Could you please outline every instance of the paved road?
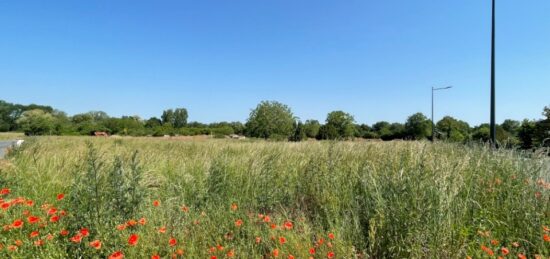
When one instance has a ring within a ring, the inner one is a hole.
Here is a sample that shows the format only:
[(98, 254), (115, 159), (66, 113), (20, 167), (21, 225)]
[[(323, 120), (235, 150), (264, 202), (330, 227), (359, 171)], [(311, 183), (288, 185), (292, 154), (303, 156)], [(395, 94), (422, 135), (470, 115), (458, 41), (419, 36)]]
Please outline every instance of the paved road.
[(0, 159), (2, 159), (4, 157), (6, 149), (15, 143), (15, 141), (7, 140), (9, 141), (0, 141)]

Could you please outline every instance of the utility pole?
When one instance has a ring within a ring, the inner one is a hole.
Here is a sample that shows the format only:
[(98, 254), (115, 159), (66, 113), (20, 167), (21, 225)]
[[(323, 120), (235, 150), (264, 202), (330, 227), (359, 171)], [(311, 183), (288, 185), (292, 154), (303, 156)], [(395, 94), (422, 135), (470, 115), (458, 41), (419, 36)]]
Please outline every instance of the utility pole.
[(492, 26), (491, 49), (491, 97), (490, 103), (491, 101), (490, 114), (490, 133), (491, 145), (496, 148), (496, 136), (495, 113), (495, 1), (497, 0), (492, 0)]
[(441, 90), (449, 89), (453, 87), (451, 86), (446, 86), (448, 87), (436, 88), (432, 87), (432, 97), (431, 102), (432, 100), (431, 111), (431, 116), (432, 128), (431, 141), (434, 142), (435, 140), (435, 130), (434, 113), (434, 91)]

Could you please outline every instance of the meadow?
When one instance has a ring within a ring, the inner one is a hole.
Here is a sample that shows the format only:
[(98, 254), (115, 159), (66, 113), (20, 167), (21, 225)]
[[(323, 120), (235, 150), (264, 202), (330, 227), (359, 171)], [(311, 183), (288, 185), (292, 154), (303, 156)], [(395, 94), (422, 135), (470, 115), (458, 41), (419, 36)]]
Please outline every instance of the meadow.
[(0, 237), (0, 257), (5, 258), (393, 258), (548, 258), (550, 251), (550, 164), (546, 155), (507, 150), (494, 150), (482, 145), (467, 145), (418, 141), (378, 142), (346, 142), (308, 141), (299, 143), (217, 139), (189, 141), (146, 138), (40, 137), (28, 140), (21, 149), (12, 151), (5, 161), (0, 161), (0, 223), (3, 227)]

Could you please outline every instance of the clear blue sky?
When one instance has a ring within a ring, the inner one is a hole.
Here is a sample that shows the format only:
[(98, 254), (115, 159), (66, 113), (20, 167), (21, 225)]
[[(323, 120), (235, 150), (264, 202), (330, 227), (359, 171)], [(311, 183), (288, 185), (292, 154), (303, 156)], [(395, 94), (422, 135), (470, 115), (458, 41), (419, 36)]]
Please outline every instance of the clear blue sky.
[[(343, 110), (354, 115), (357, 122), (370, 124), (382, 120), (403, 122), (409, 114), (419, 112), (430, 115), (430, 86), (454, 85), (453, 89), (436, 94), (436, 120), (447, 114), (476, 125), (489, 120), (490, 0), (386, 0), (382, 1), (284, 0), (116, 1), (0, 1), (0, 99), (22, 104), (35, 103), (51, 105), (72, 115), (91, 110), (102, 110), (114, 116), (127, 115), (160, 116), (163, 109), (183, 106), (189, 110), (190, 119), (204, 122), (244, 120), (260, 100), (275, 100), (288, 104), (299, 118), (324, 120), (330, 110)], [(506, 119), (540, 118), (543, 107), (550, 104), (550, 0), (497, 0), (497, 122)]]

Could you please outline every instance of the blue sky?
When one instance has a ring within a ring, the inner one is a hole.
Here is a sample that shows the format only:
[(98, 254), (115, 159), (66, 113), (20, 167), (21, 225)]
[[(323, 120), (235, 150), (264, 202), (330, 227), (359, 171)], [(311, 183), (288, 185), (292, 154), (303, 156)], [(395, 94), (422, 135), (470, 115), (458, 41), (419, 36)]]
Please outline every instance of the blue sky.
[[(101, 109), (114, 116), (138, 115), (144, 118), (161, 115), (163, 109), (183, 106), (189, 110), (190, 119), (204, 122), (246, 120), (251, 109), (262, 100), (277, 100), (290, 106), (297, 117), (323, 121), (330, 110), (343, 110), (354, 115), (357, 122), (370, 124), (381, 120), (402, 122), (411, 114), (417, 112), (430, 113), (430, 87), (452, 85), (453, 89), (436, 93), (436, 120), (447, 114), (477, 124), (489, 121), (490, 0), (430, 0), (341, 1), (325, 0), (289, 0), (111, 1), (100, 1), (0, 1), (0, 98), (11, 102), (48, 104), (72, 114)], [(497, 0), (497, 122), (507, 119), (540, 118), (543, 107), (550, 104), (550, 0), (515, 1)]]

